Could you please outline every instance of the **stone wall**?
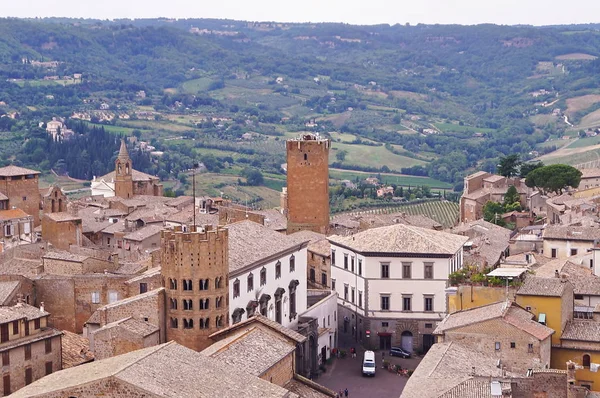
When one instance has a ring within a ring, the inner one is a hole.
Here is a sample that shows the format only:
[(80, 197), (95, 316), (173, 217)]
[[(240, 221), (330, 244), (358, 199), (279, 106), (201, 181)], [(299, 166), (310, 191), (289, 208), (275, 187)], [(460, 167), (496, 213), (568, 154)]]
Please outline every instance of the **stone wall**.
[(260, 214), (255, 213), (243, 209), (239, 209), (231, 207), (221, 206), (219, 209), (219, 225), (225, 225), (230, 224), (241, 221), (248, 220), (264, 225), (265, 216)]
[[(307, 267), (308, 273), (307, 277), (309, 285), (316, 288), (326, 288), (331, 287), (331, 272), (330, 257), (326, 257), (311, 251), (309, 246), (307, 253), (308, 258), (307, 261)], [(323, 272), (326, 276), (326, 282), (324, 285), (322, 282), (322, 276)], [(314, 272), (314, 280), (313, 282), (312, 275), (313, 270)]]
[(56, 336), (51, 338), (51, 343), (52, 349), (50, 353), (46, 354), (45, 338), (31, 344), (31, 359), (25, 360), (25, 344), (22, 344), (9, 350), (9, 359), (10, 365), (7, 367), (3, 367), (3, 374), (10, 374), (11, 393), (25, 386), (25, 369), (31, 367), (32, 371), (32, 380), (34, 381), (39, 379), (46, 375), (46, 362), (52, 362), (52, 371), (55, 372), (62, 369), (62, 359), (61, 336)]
[(328, 167), (329, 151), (331, 144), (330, 140), (307, 135), (303, 140), (290, 140), (286, 142), (287, 158), (287, 180), (288, 234), (303, 230), (311, 230), (315, 232), (326, 234), (329, 226), (329, 180)]
[(149, 336), (145, 337), (130, 331), (125, 328), (118, 326), (105, 329), (100, 329), (94, 332), (93, 340), (94, 344), (93, 348), (95, 360), (99, 360), (127, 353), (133, 351), (159, 344), (159, 331)]
[(161, 274), (158, 272), (145, 276), (141, 275), (137, 277), (133, 278), (127, 282), (128, 290), (128, 297), (132, 297), (139, 294), (143, 293), (140, 288), (141, 283), (145, 283), (148, 291), (154, 290), (163, 287)]
[(81, 245), (83, 235), (81, 219), (77, 220), (60, 222), (56, 222), (46, 215), (42, 219), (42, 238), (46, 241), (50, 243), (56, 248), (68, 251), (71, 245)]
[(35, 291), (33, 281), (23, 276), (19, 275), (0, 275), (0, 282), (18, 281), (19, 283), (16, 289), (6, 299), (2, 304), (0, 301), (0, 305), (9, 306), (15, 305), (18, 301), (19, 295), (22, 296), (25, 303), (33, 305), (36, 301)]
[(261, 375), (260, 374), (260, 378), (267, 381), (283, 387), (287, 382), (293, 378), (294, 374), (294, 370), (293, 365), (295, 360), (294, 357), (294, 351), (285, 357)]

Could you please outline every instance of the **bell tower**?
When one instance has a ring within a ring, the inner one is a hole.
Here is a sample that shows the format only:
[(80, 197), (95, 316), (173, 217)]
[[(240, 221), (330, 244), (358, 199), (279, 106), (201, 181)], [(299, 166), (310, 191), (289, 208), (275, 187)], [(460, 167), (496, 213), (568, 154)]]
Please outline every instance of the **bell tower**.
[(127, 151), (126, 145), (124, 140), (121, 140), (121, 144), (119, 153), (115, 163), (115, 178), (114, 182), (115, 186), (115, 196), (125, 199), (133, 198), (132, 162)]

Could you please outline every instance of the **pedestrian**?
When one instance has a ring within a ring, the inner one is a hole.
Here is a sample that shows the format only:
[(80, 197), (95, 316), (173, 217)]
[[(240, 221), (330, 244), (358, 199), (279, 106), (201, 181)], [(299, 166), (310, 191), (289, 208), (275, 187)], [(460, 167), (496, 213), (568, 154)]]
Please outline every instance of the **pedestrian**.
[(385, 353), (386, 352), (382, 351), (382, 360), (385, 360)]
[(343, 396), (343, 392), (341, 389), (339, 392), (339, 398), (342, 398)]
[(344, 392), (345, 397), (348, 397), (348, 389), (346, 388)]

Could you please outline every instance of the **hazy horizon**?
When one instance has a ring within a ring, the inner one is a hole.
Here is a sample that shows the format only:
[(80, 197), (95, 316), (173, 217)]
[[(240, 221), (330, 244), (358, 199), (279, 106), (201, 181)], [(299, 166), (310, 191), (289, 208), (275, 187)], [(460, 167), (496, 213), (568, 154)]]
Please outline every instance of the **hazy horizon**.
[(254, 21), (295, 22), (337, 22), (363, 25), (409, 23), (470, 25), (488, 23), (507, 25), (550, 25), (600, 23), (600, 16), (593, 20), (588, 17), (600, 14), (600, 2), (591, 0), (572, 0), (568, 6), (540, 0), (492, 0), (488, 1), (474, 0), (423, 0), (416, 2), (373, 0), (368, 2), (352, 0), (346, 1), (337, 0), (290, 2), (270, 0), (256, 0), (252, 2), (237, 0), (191, 3), (186, 0), (127, 0), (107, 0), (100, 2), (73, 0), (28, 0), (21, 2), (11, 2), (3, 6), (2, 16), (23, 18), (50, 17), (105, 19), (178, 18), (212, 18)]

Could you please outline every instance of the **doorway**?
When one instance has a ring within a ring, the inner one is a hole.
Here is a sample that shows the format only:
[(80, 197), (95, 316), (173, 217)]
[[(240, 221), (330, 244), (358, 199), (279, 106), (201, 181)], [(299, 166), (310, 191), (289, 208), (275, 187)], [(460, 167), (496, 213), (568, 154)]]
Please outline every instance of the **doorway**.
[(431, 347), (434, 343), (434, 336), (430, 334), (424, 334), (423, 337), (423, 352), (426, 353)]
[(409, 352), (413, 352), (413, 334), (409, 331), (403, 331), (401, 337), (401, 345), (403, 349)]
[(321, 348), (321, 364), (325, 365), (327, 358), (326, 359), (327, 353), (327, 346), (326, 348), (325, 346)]
[(381, 335), (379, 336), (380, 340), (380, 349), (383, 350), (389, 350), (391, 347), (391, 335), (387, 334), (385, 335)]

